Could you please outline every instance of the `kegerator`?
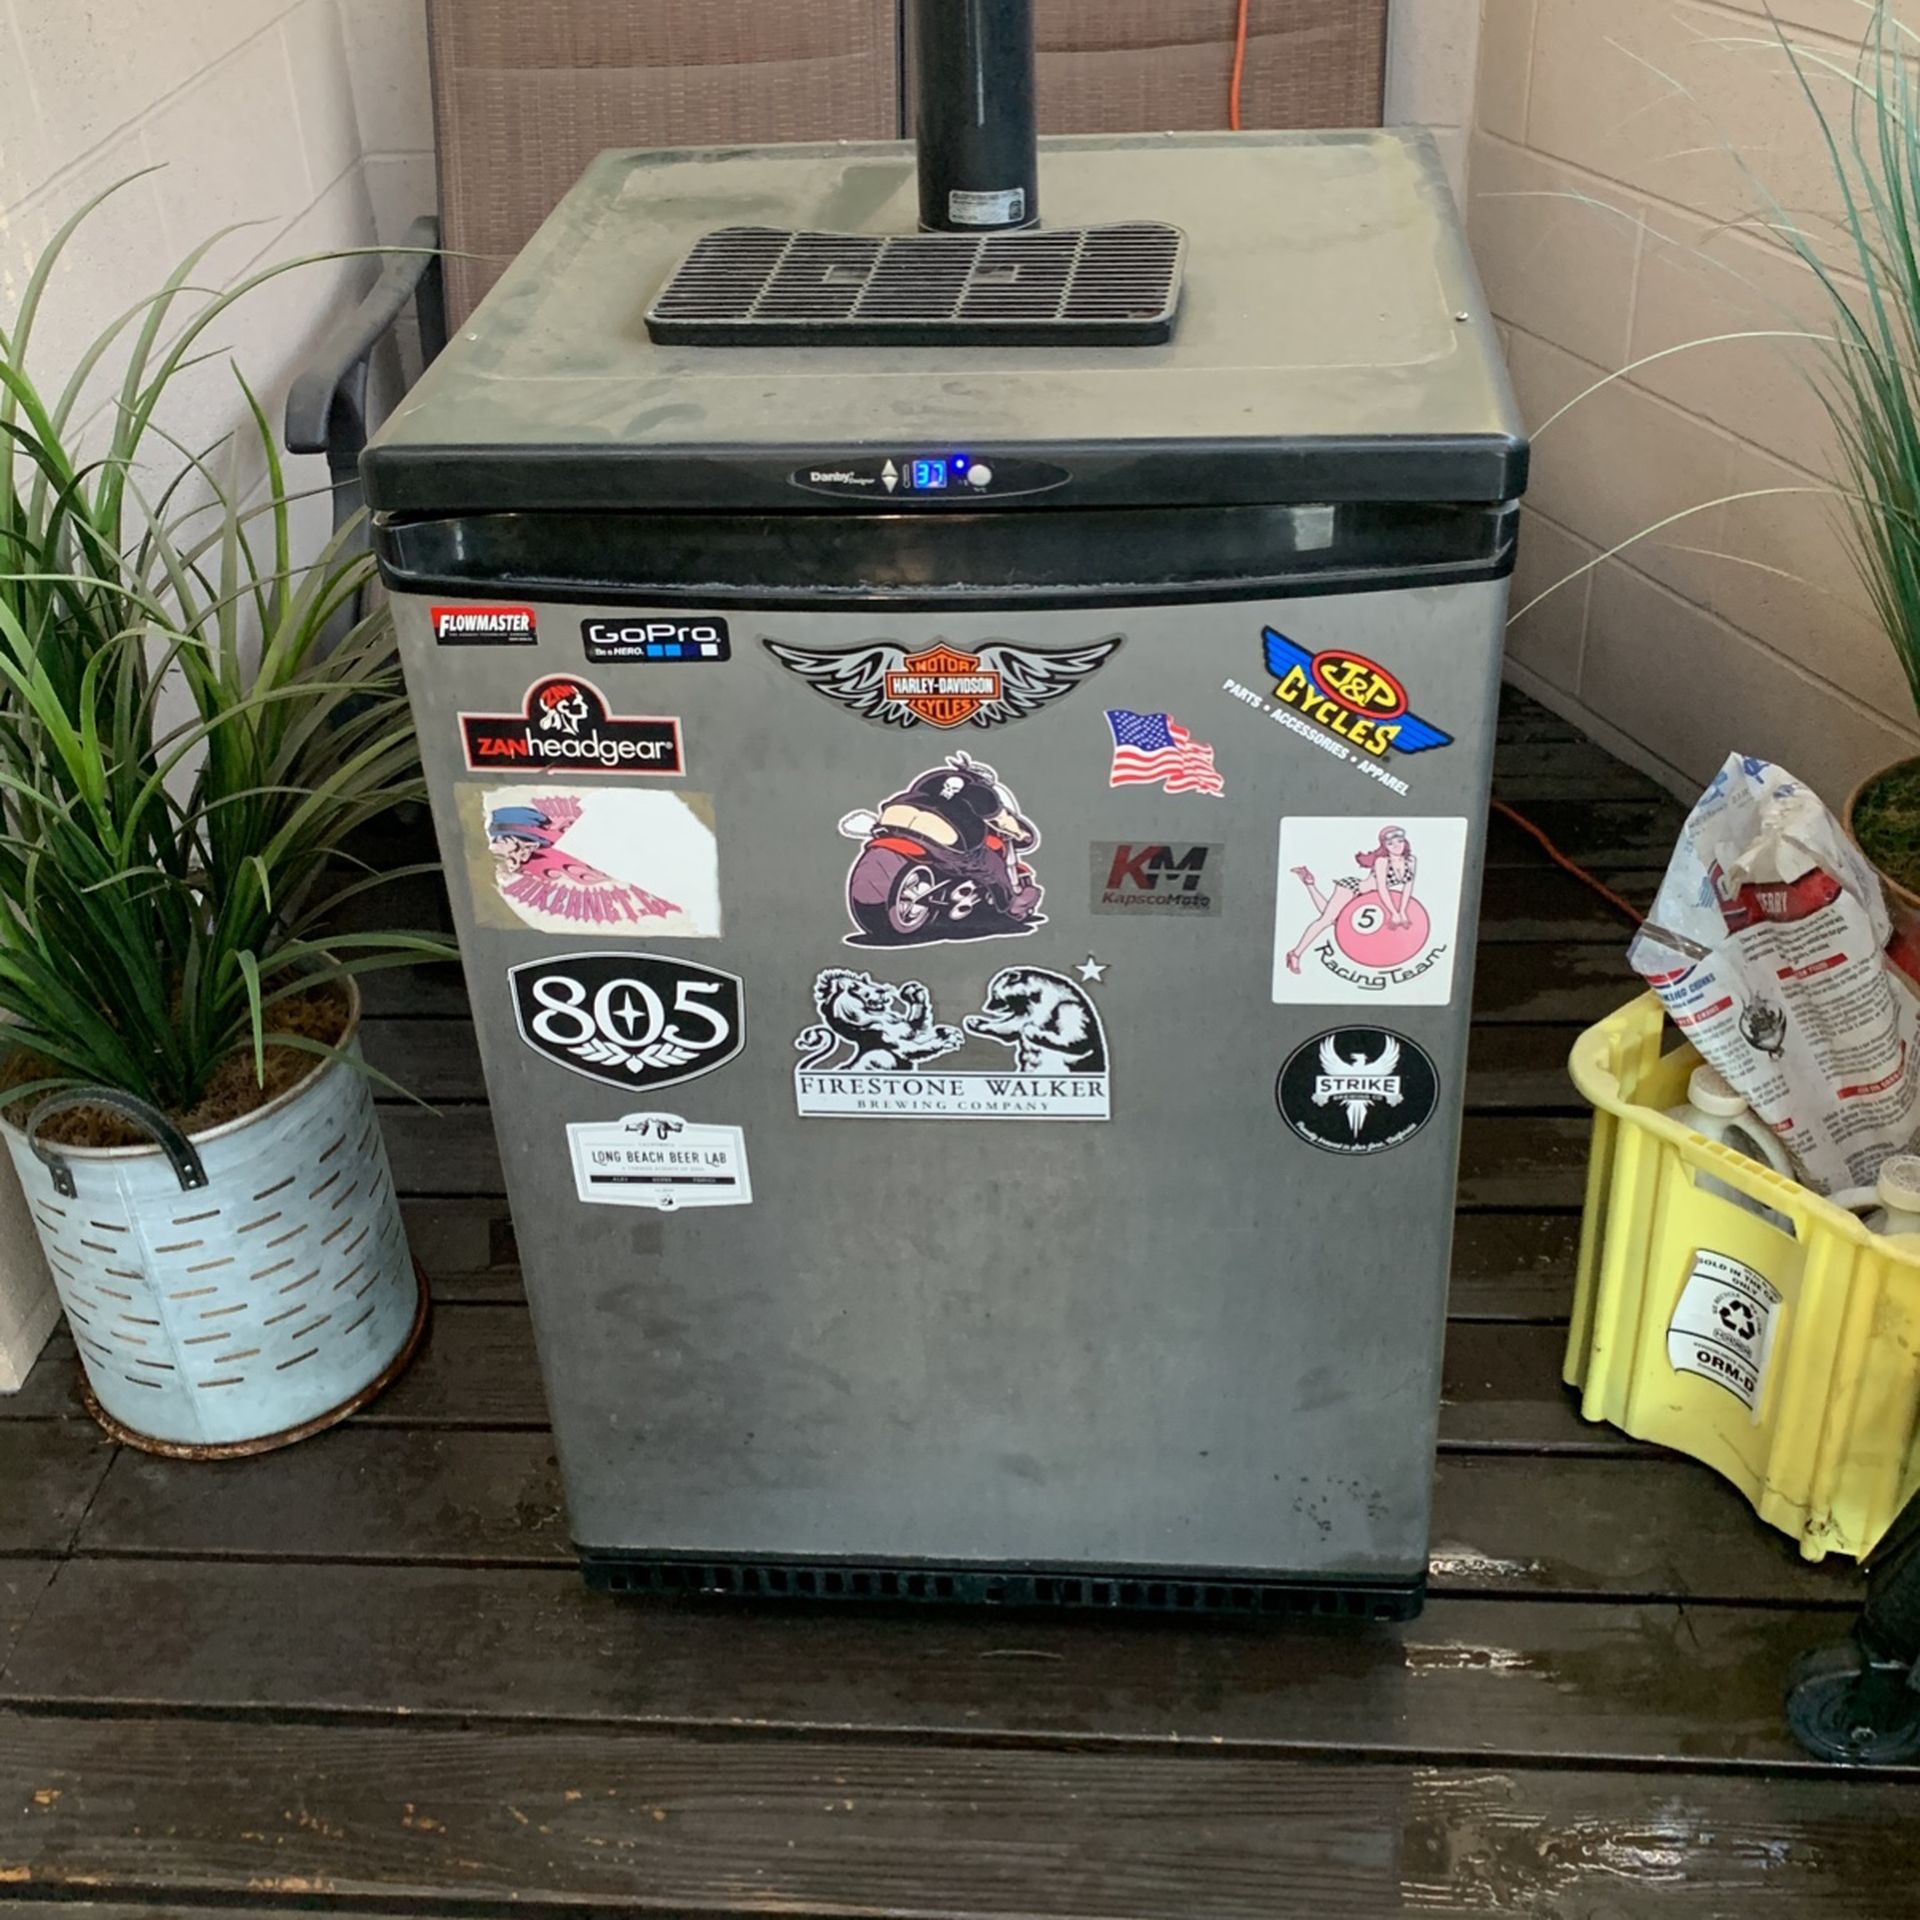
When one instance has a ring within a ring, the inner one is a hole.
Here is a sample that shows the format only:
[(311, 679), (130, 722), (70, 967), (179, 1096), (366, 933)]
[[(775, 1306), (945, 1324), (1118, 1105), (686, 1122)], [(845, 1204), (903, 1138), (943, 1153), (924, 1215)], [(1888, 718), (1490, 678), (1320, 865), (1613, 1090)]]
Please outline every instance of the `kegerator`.
[(1043, 140), (1037, 190), (954, 189), (954, 233), (922, 233), (914, 150), (890, 144), (602, 154), (392, 418), (363, 466), (396, 613), (576, 1539), (590, 1577), (612, 1588), (1399, 1616), (1421, 1597), (1500, 642), (1527, 449), (1431, 140), (1401, 131)]

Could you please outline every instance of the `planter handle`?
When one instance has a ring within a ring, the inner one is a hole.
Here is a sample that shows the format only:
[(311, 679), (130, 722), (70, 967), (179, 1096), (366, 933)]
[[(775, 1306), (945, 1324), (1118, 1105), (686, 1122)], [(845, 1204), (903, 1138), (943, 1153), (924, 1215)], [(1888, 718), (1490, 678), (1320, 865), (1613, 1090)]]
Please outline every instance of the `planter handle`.
[(24, 1130), (30, 1150), (47, 1167), (57, 1192), (64, 1198), (76, 1197), (76, 1189), (70, 1164), (64, 1155), (38, 1138), (43, 1125), (61, 1113), (87, 1105), (104, 1107), (139, 1125), (151, 1134), (169, 1161), (183, 1192), (206, 1187), (209, 1180), (199, 1154), (187, 1136), (156, 1108), (134, 1096), (102, 1086), (88, 1086), (48, 1097), (34, 1108)]

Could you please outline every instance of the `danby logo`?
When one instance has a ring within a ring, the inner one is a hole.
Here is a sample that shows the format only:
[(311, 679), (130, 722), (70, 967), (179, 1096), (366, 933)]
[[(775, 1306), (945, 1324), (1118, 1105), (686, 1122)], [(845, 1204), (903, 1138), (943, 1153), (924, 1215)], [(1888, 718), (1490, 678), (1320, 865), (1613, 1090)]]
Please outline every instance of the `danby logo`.
[(670, 776), (684, 772), (680, 723), (676, 717), (614, 715), (600, 690), (581, 678), (555, 675), (536, 681), (528, 690), (521, 713), (458, 715), (467, 769), (488, 770), (517, 766), (540, 768), (565, 767), (585, 772)]
[(1098, 843), (1092, 850), (1092, 910), (1109, 914), (1213, 916), (1220, 912), (1220, 870), (1224, 849), (1216, 844), (1132, 843)]
[(940, 728), (959, 727), (1002, 697), (1002, 676), (998, 671), (984, 666), (981, 657), (941, 643), (926, 651), (905, 656), (898, 668), (885, 673), (886, 697), (928, 723)]
[(1345, 649), (1308, 650), (1269, 627), (1262, 634), (1267, 669), (1275, 676), (1274, 698), (1366, 755), (1384, 762), (1390, 755), (1420, 752), (1452, 744), (1452, 737), (1412, 712), (1407, 689), (1392, 672), (1367, 656)]
[(442, 645), (531, 645), (537, 642), (535, 611), (529, 606), (434, 606), (429, 610), (434, 641)]

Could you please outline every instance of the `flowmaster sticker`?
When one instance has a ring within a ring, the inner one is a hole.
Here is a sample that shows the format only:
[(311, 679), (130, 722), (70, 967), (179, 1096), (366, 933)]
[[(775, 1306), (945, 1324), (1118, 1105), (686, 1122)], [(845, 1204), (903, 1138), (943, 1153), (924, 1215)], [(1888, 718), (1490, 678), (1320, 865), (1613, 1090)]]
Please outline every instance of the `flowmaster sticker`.
[(1216, 769), (1212, 746), (1194, 740), (1190, 732), (1165, 712), (1139, 713), (1128, 710), (1107, 710), (1106, 719), (1113, 742), (1108, 784), (1114, 788), (1135, 784), (1158, 785), (1171, 795), (1192, 792), (1216, 796), (1224, 793), (1224, 781)]
[(847, 908), (856, 930), (844, 938), (852, 946), (922, 945), (1029, 934), (1047, 919), (1039, 910), (1044, 892), (1026, 858), (1041, 844), (1039, 831), (993, 768), (957, 751), (872, 809), (851, 810), (838, 823), (840, 834), (861, 844), (846, 878)]
[(587, 952), (523, 962), (506, 972), (521, 1040), (534, 1051), (582, 1076), (632, 1090), (661, 1087), (701, 1077), (739, 1055), (745, 1039), (742, 982), (732, 973), (667, 956), (628, 952)]
[(1675, 1372), (1696, 1374), (1724, 1388), (1749, 1409), (1757, 1423), (1783, 1296), (1758, 1271), (1729, 1256), (1703, 1249), (1697, 1252), (1670, 1322), (1667, 1341), (1668, 1362)]
[(431, 631), (438, 645), (495, 646), (537, 645), (536, 618), (530, 605), (436, 606), (430, 608)]
[(1461, 817), (1412, 818), (1397, 822), (1367, 816), (1286, 818), (1280, 828), (1272, 1000), (1282, 1004), (1317, 1005), (1359, 1004), (1444, 1005), (1452, 995), (1468, 825)]
[[(1112, 1108), (1105, 1026), (1087, 991), (1063, 974), (1035, 967), (1004, 968), (989, 981), (979, 1008), (954, 1025), (938, 1021), (928, 988), (920, 981), (893, 984), (848, 968), (826, 969), (815, 979), (816, 1022), (796, 1037), (795, 1101), (801, 1117), (1108, 1120)], [(951, 1070), (936, 1070), (936, 1064), (963, 1052), (967, 1059)], [(1090, 959), (1090, 980), (1105, 969)]]
[(466, 766), (474, 771), (498, 771), (514, 766), (643, 775), (678, 775), (684, 771), (680, 722), (678, 718), (614, 715), (600, 690), (581, 678), (552, 674), (531, 684), (518, 714), (462, 714), (458, 715)]
[(674, 1113), (633, 1113), (613, 1122), (568, 1124), (567, 1133), (578, 1198), (586, 1203), (643, 1207), (661, 1211), (748, 1204), (752, 1200), (743, 1129), (733, 1126), (689, 1122)]
[(588, 661), (633, 664), (656, 663), (720, 663), (731, 658), (729, 623), (720, 615), (689, 619), (666, 616), (600, 616), (581, 621), (583, 649)]
[(815, 651), (767, 638), (763, 643), (775, 658), (829, 699), (878, 724), (902, 729), (925, 724), (946, 730), (968, 724), (986, 730), (1029, 715), (1065, 695), (1108, 660), (1121, 644), (1122, 636), (1114, 636), (1068, 649), (1032, 649), (995, 641), (970, 650), (937, 638), (926, 649), (914, 650), (883, 640), (855, 650)]
[(1276, 1079), (1276, 1102), (1283, 1118), (1297, 1137), (1326, 1152), (1350, 1156), (1371, 1155), (1398, 1147), (1418, 1133), (1432, 1117), (1438, 1101), (1438, 1078), (1430, 1057), (1412, 1039), (1374, 1026), (1336, 1028), (1302, 1044), (1288, 1059)]
[(1094, 842), (1090, 850), (1090, 909), (1093, 913), (1138, 918), (1214, 918), (1222, 912), (1224, 846), (1216, 843), (1160, 843), (1144, 841), (1122, 843)]
[(481, 924), (572, 934), (588, 931), (620, 937), (712, 938), (721, 935), (717, 845), (708, 795), (628, 787), (529, 785), (460, 788), (475, 916)]

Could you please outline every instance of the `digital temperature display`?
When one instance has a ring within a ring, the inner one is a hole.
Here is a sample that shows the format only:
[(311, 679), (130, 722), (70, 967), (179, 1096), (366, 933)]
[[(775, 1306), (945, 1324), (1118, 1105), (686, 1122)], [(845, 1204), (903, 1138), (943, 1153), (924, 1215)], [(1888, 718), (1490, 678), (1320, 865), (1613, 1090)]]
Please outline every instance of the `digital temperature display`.
[(948, 468), (945, 459), (928, 459), (914, 458), (909, 463), (909, 487), (914, 490), (939, 489), (948, 486)]

